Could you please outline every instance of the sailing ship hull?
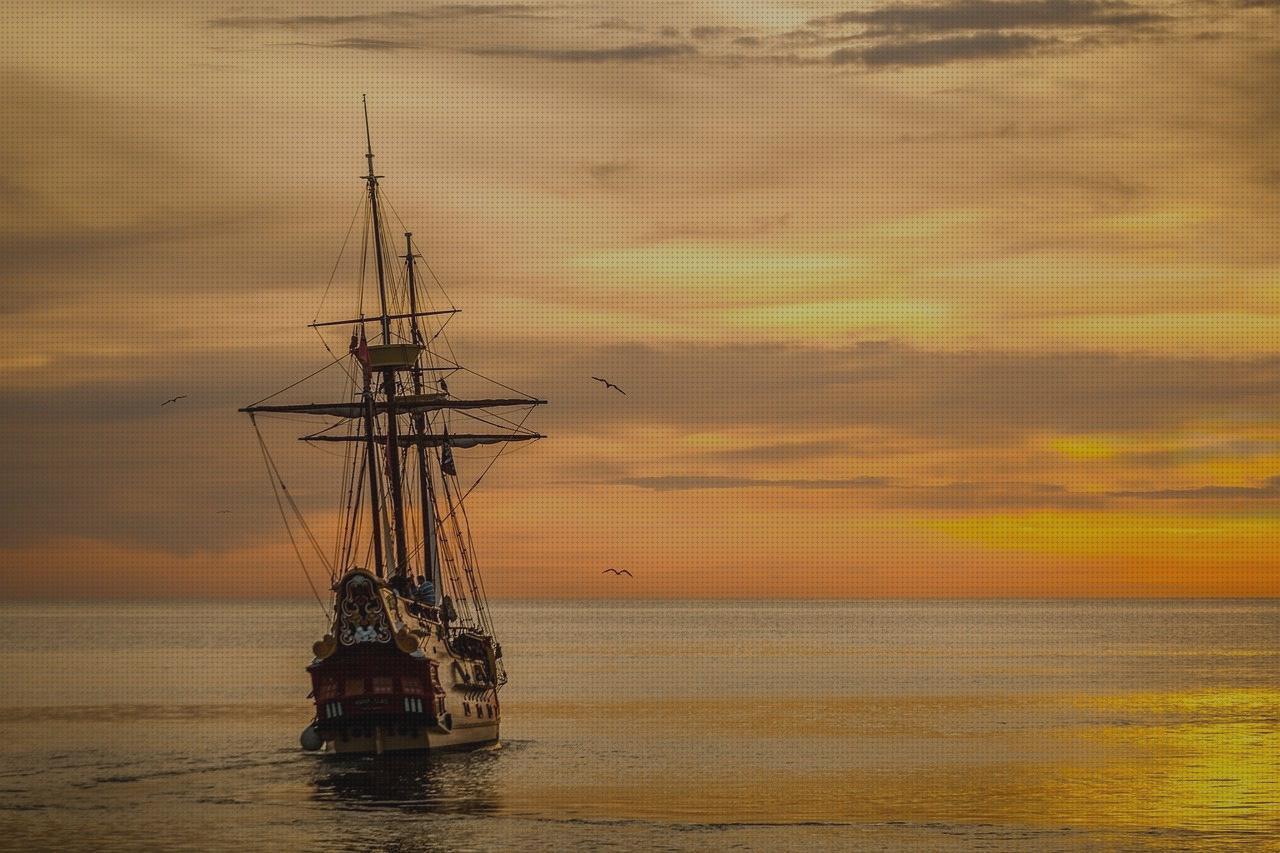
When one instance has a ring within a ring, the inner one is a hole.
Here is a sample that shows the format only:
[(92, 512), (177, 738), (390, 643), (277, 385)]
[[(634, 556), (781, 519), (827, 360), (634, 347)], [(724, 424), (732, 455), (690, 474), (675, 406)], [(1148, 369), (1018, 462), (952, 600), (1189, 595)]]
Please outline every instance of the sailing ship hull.
[(313, 646), (317, 658), (309, 666), (317, 715), (309, 730), (313, 745), (341, 754), (476, 748), (498, 741), (500, 726), (497, 648), (488, 637), (451, 628), (433, 618), (437, 610), (398, 595), (364, 570), (352, 570), (337, 583), (333, 630)]

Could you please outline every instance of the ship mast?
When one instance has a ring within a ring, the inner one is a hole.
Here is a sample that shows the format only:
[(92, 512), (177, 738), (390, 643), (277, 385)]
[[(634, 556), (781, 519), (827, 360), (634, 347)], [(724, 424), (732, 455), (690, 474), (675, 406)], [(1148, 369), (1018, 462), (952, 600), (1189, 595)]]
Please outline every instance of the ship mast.
[(366, 369), (364, 373), (364, 383), (362, 392), (364, 425), (366, 444), (366, 467), (368, 471), (369, 481), (374, 560), (377, 577), (384, 578), (384, 558), (382, 540), (382, 527), (379, 480), (377, 471), (378, 450), (374, 439), (376, 432), (376, 418), (370, 372)]
[[(394, 544), (394, 562), (389, 573), (393, 583), (405, 577), (407, 570), (407, 551), (405, 535), (404, 511), (398, 437), (395, 383), (395, 369), (389, 368), (382, 371), (383, 390), (386, 401), (386, 458), (389, 490), (392, 504)], [(366, 97), (362, 95), (362, 101), (366, 131), (368, 172), (366, 178), (371, 209), (371, 217), (380, 306), (380, 321), (383, 345), (391, 344), (390, 307), (388, 303), (378, 196), (378, 177), (374, 170)], [(370, 458), (369, 464), (372, 504), (377, 505), (376, 452), (374, 422), (366, 415), (366, 428)], [(378, 526), (377, 509), (374, 518), (375, 555), (380, 549), (378, 540), (382, 533)], [(372, 393), (366, 392), (367, 408), (372, 416)]]
[[(443, 593), (436, 533), (434, 490), (430, 478), (427, 458), (428, 448), (424, 442), (418, 445), (417, 458), (422, 522), (425, 574), (431, 582), (434, 593), (433, 604), (439, 602)], [(417, 346), (425, 349), (425, 342), (419, 326), (416, 288), (415, 263), (411, 232), (406, 232), (406, 269), (412, 341)], [(424, 394), (423, 373), (420, 361), (415, 361), (411, 373), (414, 395), (419, 398)], [(421, 438), (427, 434), (425, 413), (415, 410), (412, 420), (415, 435)]]

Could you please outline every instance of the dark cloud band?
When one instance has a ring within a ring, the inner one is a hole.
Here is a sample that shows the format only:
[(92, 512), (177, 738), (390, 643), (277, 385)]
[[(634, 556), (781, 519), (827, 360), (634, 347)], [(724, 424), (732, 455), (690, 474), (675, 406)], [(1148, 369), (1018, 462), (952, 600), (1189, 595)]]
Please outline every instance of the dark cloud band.
[(1166, 20), (1167, 16), (1144, 10), (1116, 0), (957, 0), (957, 2), (917, 5), (895, 3), (867, 10), (852, 11), (814, 20), (811, 24), (821, 26), (856, 24), (892, 31), (912, 31), (935, 32), (962, 30), (986, 30), (1087, 27), (1105, 26), (1114, 27), (1148, 24)]
[(1025, 34), (986, 33), (974, 35), (918, 40), (891, 41), (864, 48), (843, 48), (832, 53), (829, 58), (831, 62), (838, 65), (860, 63), (870, 66), (918, 66), (937, 65), (959, 60), (974, 60), (1026, 55), (1036, 50), (1054, 45), (1058, 40)]

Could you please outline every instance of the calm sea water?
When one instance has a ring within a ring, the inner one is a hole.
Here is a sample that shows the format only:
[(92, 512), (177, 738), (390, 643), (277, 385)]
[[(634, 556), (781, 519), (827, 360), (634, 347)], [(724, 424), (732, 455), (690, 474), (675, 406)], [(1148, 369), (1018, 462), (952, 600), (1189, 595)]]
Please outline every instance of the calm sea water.
[(1280, 602), (501, 603), (494, 608), (513, 680), (505, 692), (502, 747), (428, 758), (339, 759), (299, 752), (296, 737), (309, 718), (305, 664), (325, 621), (315, 604), (11, 605), (0, 607), (0, 847), (81, 849), (761, 849), (1015, 850), (1280, 849)]

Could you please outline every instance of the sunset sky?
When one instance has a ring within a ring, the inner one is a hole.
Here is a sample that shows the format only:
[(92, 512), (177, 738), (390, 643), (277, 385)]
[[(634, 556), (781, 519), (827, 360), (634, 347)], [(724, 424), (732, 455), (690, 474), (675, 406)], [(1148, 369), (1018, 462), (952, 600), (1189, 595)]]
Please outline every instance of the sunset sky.
[[(901, 596), (1280, 595), (1280, 7), (1275, 0), (944, 0), (845, 2), (533, 3), (522, 5), (159, 3), (12, 4), (0, 40), (0, 370), (3, 506), (0, 522), (0, 596), (292, 596), (308, 594), (278, 517), (243, 406), (324, 365), (329, 357), (307, 323), (342, 310), (322, 297), (364, 189), (360, 95), (367, 92), (382, 188), (462, 312), (449, 330), (464, 363), (552, 402), (529, 421), (551, 438), (505, 455), (472, 498), (472, 520), (489, 590), (501, 596)], [(336, 510), (338, 465), (285, 422), (269, 432), (296, 497), (323, 530)], [(489, 462), (484, 448), (458, 455), (464, 480)], [(352, 293), (355, 270), (339, 265), (332, 292)], [(630, 568), (634, 583), (598, 574), (604, 565)], [(606, 393), (590, 376), (608, 376), (629, 394)]]

